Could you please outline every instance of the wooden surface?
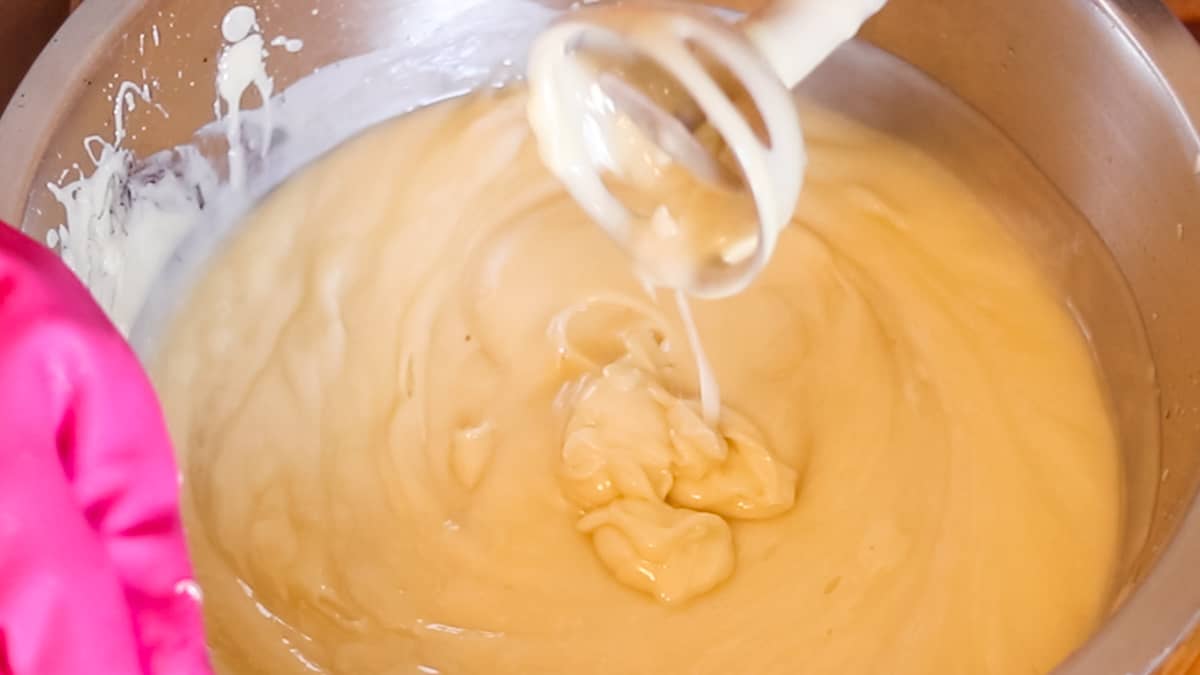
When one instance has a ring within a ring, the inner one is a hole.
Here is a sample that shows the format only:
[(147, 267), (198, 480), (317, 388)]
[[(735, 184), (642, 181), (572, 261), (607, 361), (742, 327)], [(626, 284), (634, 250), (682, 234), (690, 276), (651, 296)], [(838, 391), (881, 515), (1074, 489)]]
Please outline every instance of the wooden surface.
[(1200, 21), (1200, 0), (1167, 0), (1167, 4), (1180, 18), (1186, 22), (1193, 21), (1191, 22)]
[(24, 75), (44, 46), (68, 15), (68, 0), (0, 0), (0, 112), (4, 108)]
[(1167, 0), (1167, 3), (1175, 13), (1191, 30), (1200, 39), (1200, 0)]

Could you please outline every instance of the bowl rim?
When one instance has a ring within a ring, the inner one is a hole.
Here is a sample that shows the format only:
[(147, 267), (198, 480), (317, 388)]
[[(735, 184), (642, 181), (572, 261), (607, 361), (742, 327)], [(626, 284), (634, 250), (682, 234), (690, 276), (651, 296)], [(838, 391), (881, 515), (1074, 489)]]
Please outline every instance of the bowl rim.
[(84, 77), (95, 60), (105, 49), (124, 25), (148, 4), (148, 0), (88, 0), (72, 13), (51, 39), (21, 81), (0, 118), (0, 177), (0, 220), (20, 228), (33, 177), (52, 135), (69, 111), (68, 104), (84, 85)]

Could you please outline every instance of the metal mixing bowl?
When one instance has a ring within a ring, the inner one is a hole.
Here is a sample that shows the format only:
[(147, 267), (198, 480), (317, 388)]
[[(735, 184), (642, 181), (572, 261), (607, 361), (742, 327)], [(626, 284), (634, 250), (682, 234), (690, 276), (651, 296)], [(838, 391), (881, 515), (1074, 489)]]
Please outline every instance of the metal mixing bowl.
[[(1200, 48), (1157, 0), (894, 0), (866, 29), (862, 38), (882, 50), (851, 47), (806, 85), (806, 94), (922, 146), (953, 167), (983, 193), (1017, 206), (1014, 221), (1020, 235), (1044, 256), (1048, 273), (1064, 289), (1088, 334), (1108, 386), (1125, 458), (1125, 544), (1110, 618), (1057, 672), (1067, 675), (1147, 673), (1162, 667), (1200, 618), (1200, 292)], [(283, 108), (286, 121), (271, 160), (255, 169), (250, 191), (213, 206), (204, 221), (219, 235), (250, 203), (303, 164), (366, 126), (412, 107), (416, 88), (445, 95), (490, 78), (480, 64), (510, 69), (545, 12), (529, 0), (287, 0), (258, 7), (265, 34), (303, 38), (305, 49), (268, 60), (278, 91), (296, 84)], [(39, 237), (63, 221), (62, 211), (46, 188), (76, 162), (87, 165), (82, 138), (111, 132), (113, 83), (156, 80), (154, 98), (171, 117), (147, 105), (128, 115), (129, 147), (140, 157), (196, 140), (195, 131), (213, 120), (214, 62), (222, 43), (217, 25), (232, 1), (88, 0), (43, 53), (0, 121), (0, 217)], [(165, 284), (138, 327), (153, 332), (180, 286)], [(203, 260), (220, 236), (189, 239), (179, 259)], [(365, 57), (349, 67), (331, 64), (386, 49), (384, 58)], [(756, 0), (729, 1), (734, 9), (750, 9)]]

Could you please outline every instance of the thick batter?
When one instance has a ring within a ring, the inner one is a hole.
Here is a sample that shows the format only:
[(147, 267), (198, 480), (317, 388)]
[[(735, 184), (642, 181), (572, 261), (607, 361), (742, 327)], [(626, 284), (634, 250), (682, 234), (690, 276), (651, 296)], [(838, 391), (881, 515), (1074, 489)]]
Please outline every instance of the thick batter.
[(197, 287), (161, 355), (157, 378), (186, 467), (187, 512), (216, 658), (224, 672), (241, 674), (680, 675), (1044, 673), (1082, 641), (1105, 609), (1117, 544), (1120, 491), (1114, 434), (1085, 340), (1060, 299), (998, 221), (954, 177), (912, 148), (821, 110), (804, 111), (812, 162), (797, 217), (763, 276), (741, 296), (694, 306), (699, 329), (721, 385), (724, 409), (715, 429), (698, 416), (696, 369), (671, 295), (653, 299), (631, 273), (629, 259), (586, 218), (539, 162), (518, 91), (442, 103), (369, 132), (302, 173), (265, 201)]

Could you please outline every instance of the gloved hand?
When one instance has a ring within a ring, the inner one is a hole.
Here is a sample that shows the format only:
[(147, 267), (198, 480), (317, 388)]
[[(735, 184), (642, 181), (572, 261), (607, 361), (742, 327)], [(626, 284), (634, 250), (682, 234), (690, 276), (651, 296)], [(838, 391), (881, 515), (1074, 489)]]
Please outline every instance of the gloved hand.
[(157, 399), (134, 354), (74, 276), (52, 252), (0, 222), (0, 673), (7, 675), (197, 675), (209, 672), (197, 598), (188, 593), (192, 574), (186, 553), (178, 507), (179, 476)]

